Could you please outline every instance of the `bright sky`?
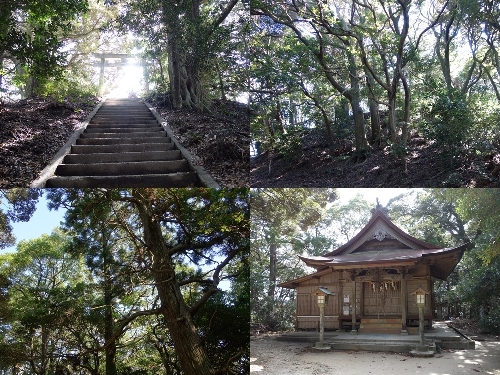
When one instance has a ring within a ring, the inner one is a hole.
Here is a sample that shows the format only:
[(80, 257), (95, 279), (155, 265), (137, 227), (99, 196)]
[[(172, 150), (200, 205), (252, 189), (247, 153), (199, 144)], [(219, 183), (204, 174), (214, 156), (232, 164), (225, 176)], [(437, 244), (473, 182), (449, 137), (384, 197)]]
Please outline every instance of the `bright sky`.
[(376, 204), (376, 199), (378, 198), (381, 205), (385, 206), (391, 198), (395, 197), (401, 194), (411, 191), (420, 191), (424, 189), (414, 189), (392, 188), (341, 188), (337, 190), (338, 194), (340, 203), (344, 204), (355, 197), (358, 194), (362, 195), (368, 202), (373, 203), (374, 208)]
[(129, 97), (130, 93), (134, 93), (139, 97), (144, 89), (143, 84), (143, 70), (142, 66), (132, 64), (130, 59), (129, 65), (124, 66), (120, 75), (118, 83), (116, 88), (110, 92), (107, 96), (111, 98), (125, 98)]

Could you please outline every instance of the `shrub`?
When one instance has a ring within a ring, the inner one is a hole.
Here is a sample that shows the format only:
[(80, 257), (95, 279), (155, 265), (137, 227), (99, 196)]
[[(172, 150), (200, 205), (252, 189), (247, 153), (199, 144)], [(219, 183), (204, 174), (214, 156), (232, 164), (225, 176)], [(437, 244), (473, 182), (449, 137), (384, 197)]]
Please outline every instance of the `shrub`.
[(451, 167), (453, 167), (453, 159), (463, 148), (464, 143), (467, 141), (473, 125), (472, 112), (465, 98), (460, 92), (454, 91), (450, 92), (440, 91), (435, 98), (431, 101), (429, 105), (423, 108), (423, 120), (421, 124), (421, 129), (427, 138), (435, 141), (437, 147), (441, 148), (445, 156), (447, 156)]

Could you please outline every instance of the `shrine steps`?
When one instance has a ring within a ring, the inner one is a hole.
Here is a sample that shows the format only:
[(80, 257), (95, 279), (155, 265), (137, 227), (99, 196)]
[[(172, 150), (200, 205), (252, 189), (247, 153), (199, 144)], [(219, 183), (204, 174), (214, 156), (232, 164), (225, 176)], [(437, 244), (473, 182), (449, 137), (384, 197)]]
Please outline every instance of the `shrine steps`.
[[(325, 331), (324, 336), (325, 344), (335, 350), (358, 350), (409, 353), (412, 350), (419, 344), (419, 334), (401, 335), (399, 330), (397, 334), (387, 333), (364, 333), (360, 331), (355, 334), (341, 330), (335, 331)], [(449, 327), (443, 322), (437, 322), (432, 326), (435, 328), (425, 331), (425, 341), (430, 345), (434, 344), (441, 349), (475, 349), (475, 341), (464, 337)], [(319, 333), (314, 331), (296, 331), (281, 334), (275, 338), (280, 341), (303, 342), (310, 343), (311, 346), (317, 342)]]
[(361, 321), (359, 331), (361, 333), (391, 333), (396, 334), (401, 333), (402, 324), (401, 323), (401, 318), (362, 318)]
[(191, 155), (177, 141), (158, 113), (139, 98), (129, 99), (109, 99), (99, 104), (56, 156), (50, 165), (44, 169), (38, 179), (32, 183), (31, 187), (45, 187), (52, 188), (65, 187), (69, 188), (122, 187), (187, 187), (191, 186), (220, 187), (203, 168), (193, 165)]

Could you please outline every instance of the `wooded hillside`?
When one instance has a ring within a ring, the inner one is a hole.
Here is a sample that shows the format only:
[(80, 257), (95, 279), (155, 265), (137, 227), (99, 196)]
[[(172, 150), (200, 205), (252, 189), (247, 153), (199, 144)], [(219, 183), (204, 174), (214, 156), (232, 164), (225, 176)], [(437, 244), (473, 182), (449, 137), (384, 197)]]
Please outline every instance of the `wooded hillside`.
[[(254, 0), (252, 4), (251, 65), (252, 83), (251, 90), (255, 113), (251, 127), (255, 154), (264, 156), (256, 158), (252, 174), (252, 186), (435, 186), (443, 184), (450, 187), (498, 185), (500, 172), (500, 69), (499, 50), (500, 46), (499, 3), (495, 1), (430, 0), (417, 2), (402, 0), (390, 3), (375, 0), (359, 1), (278, 1)], [(295, 166), (299, 162), (303, 172), (309, 171), (309, 182), (302, 184), (303, 179)], [(291, 178), (280, 184), (275, 178), (279, 176), (286, 178), (289, 173)], [(419, 174), (420, 168), (428, 168), (427, 177)], [(360, 168), (356, 163), (368, 163), (367, 168)], [(279, 158), (294, 160), (287, 164)], [(415, 172), (419, 178), (410, 178)]]

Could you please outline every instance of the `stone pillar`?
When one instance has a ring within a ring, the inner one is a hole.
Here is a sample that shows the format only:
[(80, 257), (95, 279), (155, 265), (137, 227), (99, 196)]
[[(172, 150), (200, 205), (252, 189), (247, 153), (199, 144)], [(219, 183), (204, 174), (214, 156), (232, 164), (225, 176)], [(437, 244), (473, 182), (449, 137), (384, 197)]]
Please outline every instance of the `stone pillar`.
[(100, 67), (99, 84), (99, 95), (102, 95), (103, 88), (104, 82), (104, 76), (105, 58), (103, 57), (101, 57)]
[(402, 274), (401, 283), (401, 292), (402, 308), (402, 312), (401, 325), (402, 323), (401, 335), (408, 335), (406, 324), (407, 320), (407, 288), (406, 271), (403, 267), (401, 274)]
[(320, 335), (319, 342), (316, 342), (314, 349), (323, 350), (327, 350), (331, 348), (330, 346), (325, 346), (324, 343), (324, 304), (318, 304), (320, 311)]
[(419, 332), (420, 346), (421, 348), (424, 344), (424, 306), (422, 305), (418, 305), (419, 313)]
[(320, 339), (319, 341), (321, 346), (323, 346), (324, 340), (324, 305), (320, 305), (322, 306), (319, 306), (320, 312)]
[(356, 283), (354, 273), (353, 271), (352, 280), (352, 328), (351, 333), (355, 334), (357, 333), (356, 324)]

